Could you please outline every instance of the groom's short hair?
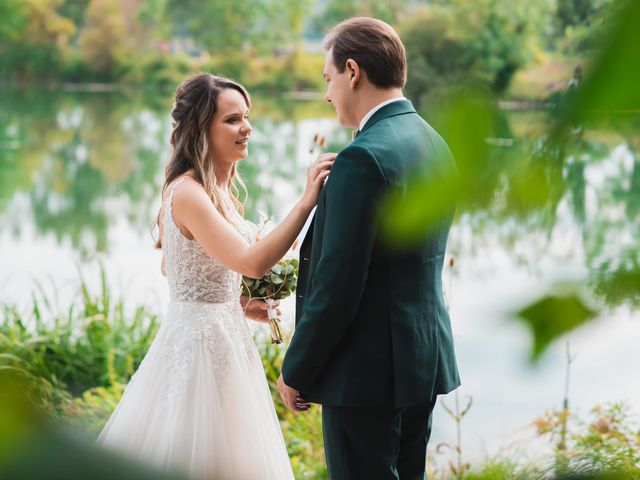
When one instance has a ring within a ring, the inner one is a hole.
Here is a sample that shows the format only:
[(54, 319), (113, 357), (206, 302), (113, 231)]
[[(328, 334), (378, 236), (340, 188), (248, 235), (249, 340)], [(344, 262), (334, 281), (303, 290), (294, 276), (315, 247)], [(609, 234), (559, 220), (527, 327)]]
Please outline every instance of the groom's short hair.
[(331, 50), (334, 65), (341, 74), (346, 69), (346, 62), (349, 58), (353, 59), (366, 74), (370, 82), (380, 88), (405, 87), (407, 72), (407, 64), (405, 48), (396, 31), (389, 24), (377, 19), (366, 17), (355, 17), (344, 21), (335, 26), (324, 38), (323, 46), (327, 51)]

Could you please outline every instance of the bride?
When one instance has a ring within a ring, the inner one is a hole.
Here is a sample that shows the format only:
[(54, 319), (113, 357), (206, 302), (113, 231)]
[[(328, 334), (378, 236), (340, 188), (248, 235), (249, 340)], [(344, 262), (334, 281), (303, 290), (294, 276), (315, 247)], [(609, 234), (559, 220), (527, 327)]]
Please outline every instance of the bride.
[[(148, 352), (127, 387), (120, 402), (99, 436), (99, 443), (126, 453), (157, 467), (186, 472), (190, 477), (241, 480), (267, 479), (280, 480), (293, 478), (292, 470), (259, 355), (246, 320), (241, 300), (241, 275), (259, 278), (281, 259), (294, 242), (316, 202), (321, 188), (335, 157), (334, 153), (322, 155), (310, 166), (304, 194), (282, 222), (258, 242), (251, 243), (252, 232), (243, 218), (243, 207), (238, 198), (238, 185), (244, 188), (237, 174), (237, 162), (245, 158), (252, 129), (248, 120), (251, 99), (244, 87), (228, 79), (208, 74), (199, 74), (185, 80), (177, 89), (173, 111), (172, 154), (166, 170), (162, 205), (157, 219), (160, 235), (157, 245), (163, 252), (163, 269), (168, 279), (171, 299), (166, 316)], [(266, 320), (264, 302), (253, 301), (245, 307), (247, 315), (257, 320)], [(309, 404), (299, 397), (300, 409), (307, 409)]]

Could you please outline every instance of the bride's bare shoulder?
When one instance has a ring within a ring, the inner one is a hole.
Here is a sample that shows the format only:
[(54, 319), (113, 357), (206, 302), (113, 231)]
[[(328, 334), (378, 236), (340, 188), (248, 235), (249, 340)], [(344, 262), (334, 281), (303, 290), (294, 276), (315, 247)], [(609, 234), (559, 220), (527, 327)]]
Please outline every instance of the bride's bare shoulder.
[(169, 198), (169, 197), (173, 191), (173, 199), (174, 205), (176, 202), (181, 203), (186, 202), (202, 197), (202, 195), (206, 195), (204, 188), (194, 177), (188, 174), (184, 174), (171, 182), (168, 186), (165, 192), (165, 198)]
[(174, 219), (179, 225), (188, 223), (190, 218), (193, 222), (202, 216), (205, 212), (209, 212), (213, 207), (209, 196), (202, 185), (194, 178), (186, 175), (185, 175), (175, 180), (172, 201), (172, 210), (174, 213)]

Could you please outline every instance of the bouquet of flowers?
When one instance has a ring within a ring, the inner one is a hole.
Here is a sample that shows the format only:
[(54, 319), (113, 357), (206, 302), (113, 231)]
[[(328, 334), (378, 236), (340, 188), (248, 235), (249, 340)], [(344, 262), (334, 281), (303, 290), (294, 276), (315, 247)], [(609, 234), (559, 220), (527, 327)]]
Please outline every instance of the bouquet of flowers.
[(285, 258), (279, 262), (268, 272), (261, 279), (255, 279), (247, 277), (243, 277), (242, 282), (242, 295), (249, 297), (249, 299), (264, 299), (268, 306), (268, 313), (272, 343), (279, 344), (283, 343), (283, 336), (279, 320), (274, 308), (272, 306), (275, 300), (280, 300), (286, 298), (296, 289), (298, 269), (298, 260), (293, 258), (289, 259)]

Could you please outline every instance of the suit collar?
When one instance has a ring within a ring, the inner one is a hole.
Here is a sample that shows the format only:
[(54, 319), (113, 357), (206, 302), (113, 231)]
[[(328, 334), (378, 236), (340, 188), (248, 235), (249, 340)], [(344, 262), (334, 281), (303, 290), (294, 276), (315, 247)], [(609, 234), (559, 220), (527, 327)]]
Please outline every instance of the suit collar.
[(378, 109), (365, 124), (360, 132), (361, 133), (365, 131), (373, 125), (382, 119), (398, 115), (410, 113), (417, 113), (410, 100), (404, 99), (402, 100), (394, 101)]
[(407, 99), (403, 96), (399, 96), (382, 102), (375, 106), (364, 116), (359, 125), (358, 131), (360, 131), (368, 121), (375, 113), (377, 111), (387, 105), (394, 102), (403, 100)]

